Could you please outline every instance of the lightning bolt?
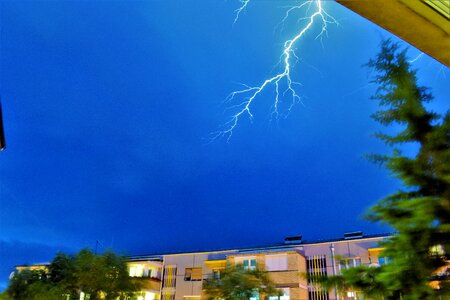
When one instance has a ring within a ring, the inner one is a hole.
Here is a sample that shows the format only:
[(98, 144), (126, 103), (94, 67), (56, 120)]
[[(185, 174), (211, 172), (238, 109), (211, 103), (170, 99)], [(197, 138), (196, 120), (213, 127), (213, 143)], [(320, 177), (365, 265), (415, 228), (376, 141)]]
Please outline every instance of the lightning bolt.
[(424, 54), (422, 51), (421, 53), (417, 55), (414, 59), (407, 61), (412, 64), (419, 60)]
[(238, 0), (241, 2), (241, 6), (237, 9), (235, 11), (235, 18), (233, 24), (235, 24), (238, 20), (240, 16), (241, 12), (245, 10), (250, 1), (251, 0)]
[[(271, 87), (275, 88), (275, 96), (273, 105), (272, 118), (278, 118), (280, 114), (280, 104), (281, 100), (286, 94), (290, 95), (292, 102), (288, 109), (288, 114), (296, 103), (301, 102), (301, 98), (294, 87), (301, 84), (292, 79), (291, 74), (293, 67), (298, 60), (294, 47), (297, 42), (312, 28), (316, 20), (321, 23), (321, 29), (316, 38), (320, 38), (327, 33), (328, 24), (339, 24), (336, 20), (323, 9), (322, 0), (309, 0), (290, 7), (286, 12), (282, 22), (286, 21), (290, 16), (293, 11), (301, 9), (307, 6), (307, 13), (314, 7), (314, 11), (310, 15), (298, 20), (305, 20), (306, 24), (298, 30), (296, 35), (284, 42), (283, 49), (280, 60), (282, 68), (280, 72), (271, 77), (264, 80), (260, 85), (252, 86), (244, 84), (242, 89), (232, 92), (225, 100), (230, 101), (238, 99), (242, 101), (228, 108), (231, 109), (237, 109), (237, 112), (232, 116), (230, 120), (223, 125), (223, 130), (218, 131), (211, 133), (211, 141), (221, 137), (225, 137), (229, 141), (233, 133), (241, 118), (247, 115), (252, 120), (254, 116), (250, 108), (261, 93)], [(234, 22), (238, 22), (240, 14), (246, 9), (251, 0), (240, 0), (241, 6), (235, 12), (235, 18)], [(280, 91), (280, 85), (285, 86), (285, 91)]]

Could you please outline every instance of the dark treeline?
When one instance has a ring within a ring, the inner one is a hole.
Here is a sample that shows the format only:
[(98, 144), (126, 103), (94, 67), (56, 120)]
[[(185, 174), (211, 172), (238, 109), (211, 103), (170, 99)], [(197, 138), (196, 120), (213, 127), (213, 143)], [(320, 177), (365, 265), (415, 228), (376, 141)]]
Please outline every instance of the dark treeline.
[(2, 296), (4, 299), (19, 300), (69, 300), (80, 299), (80, 294), (84, 293), (86, 299), (94, 300), (99, 299), (133, 299), (136, 291), (139, 291), (139, 286), (128, 274), (128, 270), (126, 262), (124, 258), (108, 251), (100, 255), (95, 255), (92, 251), (84, 249), (75, 255), (69, 255), (62, 253), (58, 253), (49, 265), (41, 268), (26, 268), (20, 271), (16, 271), (12, 277), (8, 287)]

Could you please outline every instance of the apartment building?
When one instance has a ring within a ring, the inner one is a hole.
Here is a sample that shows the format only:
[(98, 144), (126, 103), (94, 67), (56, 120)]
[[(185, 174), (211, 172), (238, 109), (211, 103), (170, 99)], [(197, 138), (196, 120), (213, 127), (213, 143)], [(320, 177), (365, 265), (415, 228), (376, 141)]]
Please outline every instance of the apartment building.
[(136, 280), (140, 281), (142, 287), (138, 297), (142, 300), (160, 300), (161, 283), (163, 274), (163, 257), (157, 255), (155, 256), (132, 256), (128, 257), (128, 266), (129, 276), (134, 278)]
[[(362, 264), (375, 266), (387, 263), (388, 259), (379, 255), (382, 250), (380, 243), (390, 237), (386, 234), (365, 236), (360, 232), (346, 233), (340, 238), (315, 241), (304, 241), (301, 236), (286, 238), (283, 243), (268, 246), (214, 251), (163, 254), (157, 257), (130, 257), (129, 268), (131, 277), (142, 277), (143, 282), (148, 282), (139, 300), (200, 300), (205, 298), (203, 291), (203, 281), (208, 278), (220, 278), (220, 273), (227, 265), (242, 264), (245, 269), (264, 269), (280, 291), (281, 297), (272, 297), (268, 300), (332, 300), (337, 299), (346, 300), (357, 299), (357, 295), (352, 291), (348, 291), (344, 297), (336, 295), (335, 291), (323, 292), (314, 281), (308, 280), (306, 274), (334, 275), (339, 274), (343, 269)], [(254, 296), (252, 300), (258, 300), (258, 295)], [(147, 274), (157, 274), (149, 278)]]
[[(360, 232), (346, 233), (340, 238), (325, 240), (311, 241), (303, 240), (301, 236), (289, 237), (281, 243), (265, 246), (198, 252), (172, 253), (152, 255), (127, 256), (129, 275), (142, 283), (142, 288), (138, 295), (138, 300), (201, 300), (206, 298), (203, 289), (204, 280), (210, 278), (220, 278), (221, 272), (228, 264), (232, 265), (241, 264), (244, 268), (249, 270), (258, 268), (267, 271), (270, 278), (280, 292), (280, 296), (268, 297), (272, 300), (350, 300), (359, 298), (353, 291), (348, 291), (344, 296), (338, 295), (334, 291), (324, 292), (313, 280), (308, 280), (306, 275), (337, 275), (344, 269), (363, 264), (374, 266), (382, 265), (388, 262), (388, 258), (381, 256), (382, 250), (380, 243), (389, 238), (387, 234), (365, 236)], [(16, 270), (31, 269), (46, 269), (45, 264), (30, 266), (18, 266)], [(250, 300), (259, 300), (259, 295), (255, 294)]]

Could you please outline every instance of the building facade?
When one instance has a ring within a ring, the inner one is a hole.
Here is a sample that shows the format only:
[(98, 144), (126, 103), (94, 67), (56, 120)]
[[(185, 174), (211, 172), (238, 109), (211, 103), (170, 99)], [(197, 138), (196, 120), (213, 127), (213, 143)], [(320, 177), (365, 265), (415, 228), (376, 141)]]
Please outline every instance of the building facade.
[[(129, 256), (127, 260), (129, 276), (141, 282), (142, 289), (138, 294), (138, 300), (201, 300), (206, 299), (203, 289), (204, 280), (212, 278), (220, 279), (220, 275), (227, 265), (242, 265), (244, 269), (259, 269), (267, 271), (268, 275), (279, 291), (279, 296), (270, 296), (268, 300), (351, 300), (358, 299), (358, 295), (353, 291), (348, 291), (343, 295), (339, 295), (334, 291), (323, 291), (313, 279), (315, 275), (327, 276), (340, 274), (342, 270), (363, 264), (374, 267), (388, 263), (388, 258), (382, 255), (381, 243), (389, 238), (388, 234), (380, 235), (364, 236), (361, 232), (346, 233), (342, 238), (316, 241), (303, 241), (300, 236), (286, 238), (283, 243), (260, 247), (253, 247), (215, 251), (172, 253), (153, 255)], [(28, 269), (46, 270), (47, 264), (41, 264), (30, 266), (16, 266), (17, 271)], [(256, 293), (250, 300), (259, 300), (260, 296)]]
[(139, 256), (140, 257), (128, 257), (128, 266), (129, 276), (140, 282), (142, 286), (141, 291), (138, 297), (143, 300), (160, 300), (161, 288), (161, 284), (163, 277), (163, 256), (147, 256), (143, 257)]
[[(245, 269), (262, 269), (267, 271), (271, 279), (279, 290), (281, 295), (268, 300), (332, 300), (336, 299), (347, 300), (357, 299), (357, 295), (353, 291), (349, 291), (344, 295), (338, 295), (333, 291), (325, 292), (306, 275), (338, 275), (344, 269), (363, 264), (373, 266), (377, 266), (388, 262), (388, 258), (381, 256), (382, 250), (380, 243), (388, 239), (389, 235), (379, 235), (365, 236), (360, 232), (345, 234), (342, 238), (310, 242), (304, 241), (299, 237), (286, 238), (284, 242), (270, 246), (214, 251), (165, 254), (157, 256), (142, 256), (129, 258), (129, 266), (130, 276), (139, 277), (145, 283), (145, 287), (140, 296), (139, 300), (200, 300), (206, 297), (203, 293), (203, 283), (206, 278), (220, 278), (220, 272), (228, 265), (242, 264)], [(255, 296), (253, 300), (258, 300), (259, 296)]]

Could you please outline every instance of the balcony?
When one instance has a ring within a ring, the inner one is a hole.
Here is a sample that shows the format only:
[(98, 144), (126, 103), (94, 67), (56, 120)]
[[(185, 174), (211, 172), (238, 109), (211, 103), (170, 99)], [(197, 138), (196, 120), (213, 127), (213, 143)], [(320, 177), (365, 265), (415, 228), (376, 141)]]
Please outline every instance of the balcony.
[(148, 290), (155, 291), (159, 292), (161, 287), (161, 280), (160, 278), (150, 277), (133, 277), (133, 281), (139, 284), (141, 288), (141, 290)]

